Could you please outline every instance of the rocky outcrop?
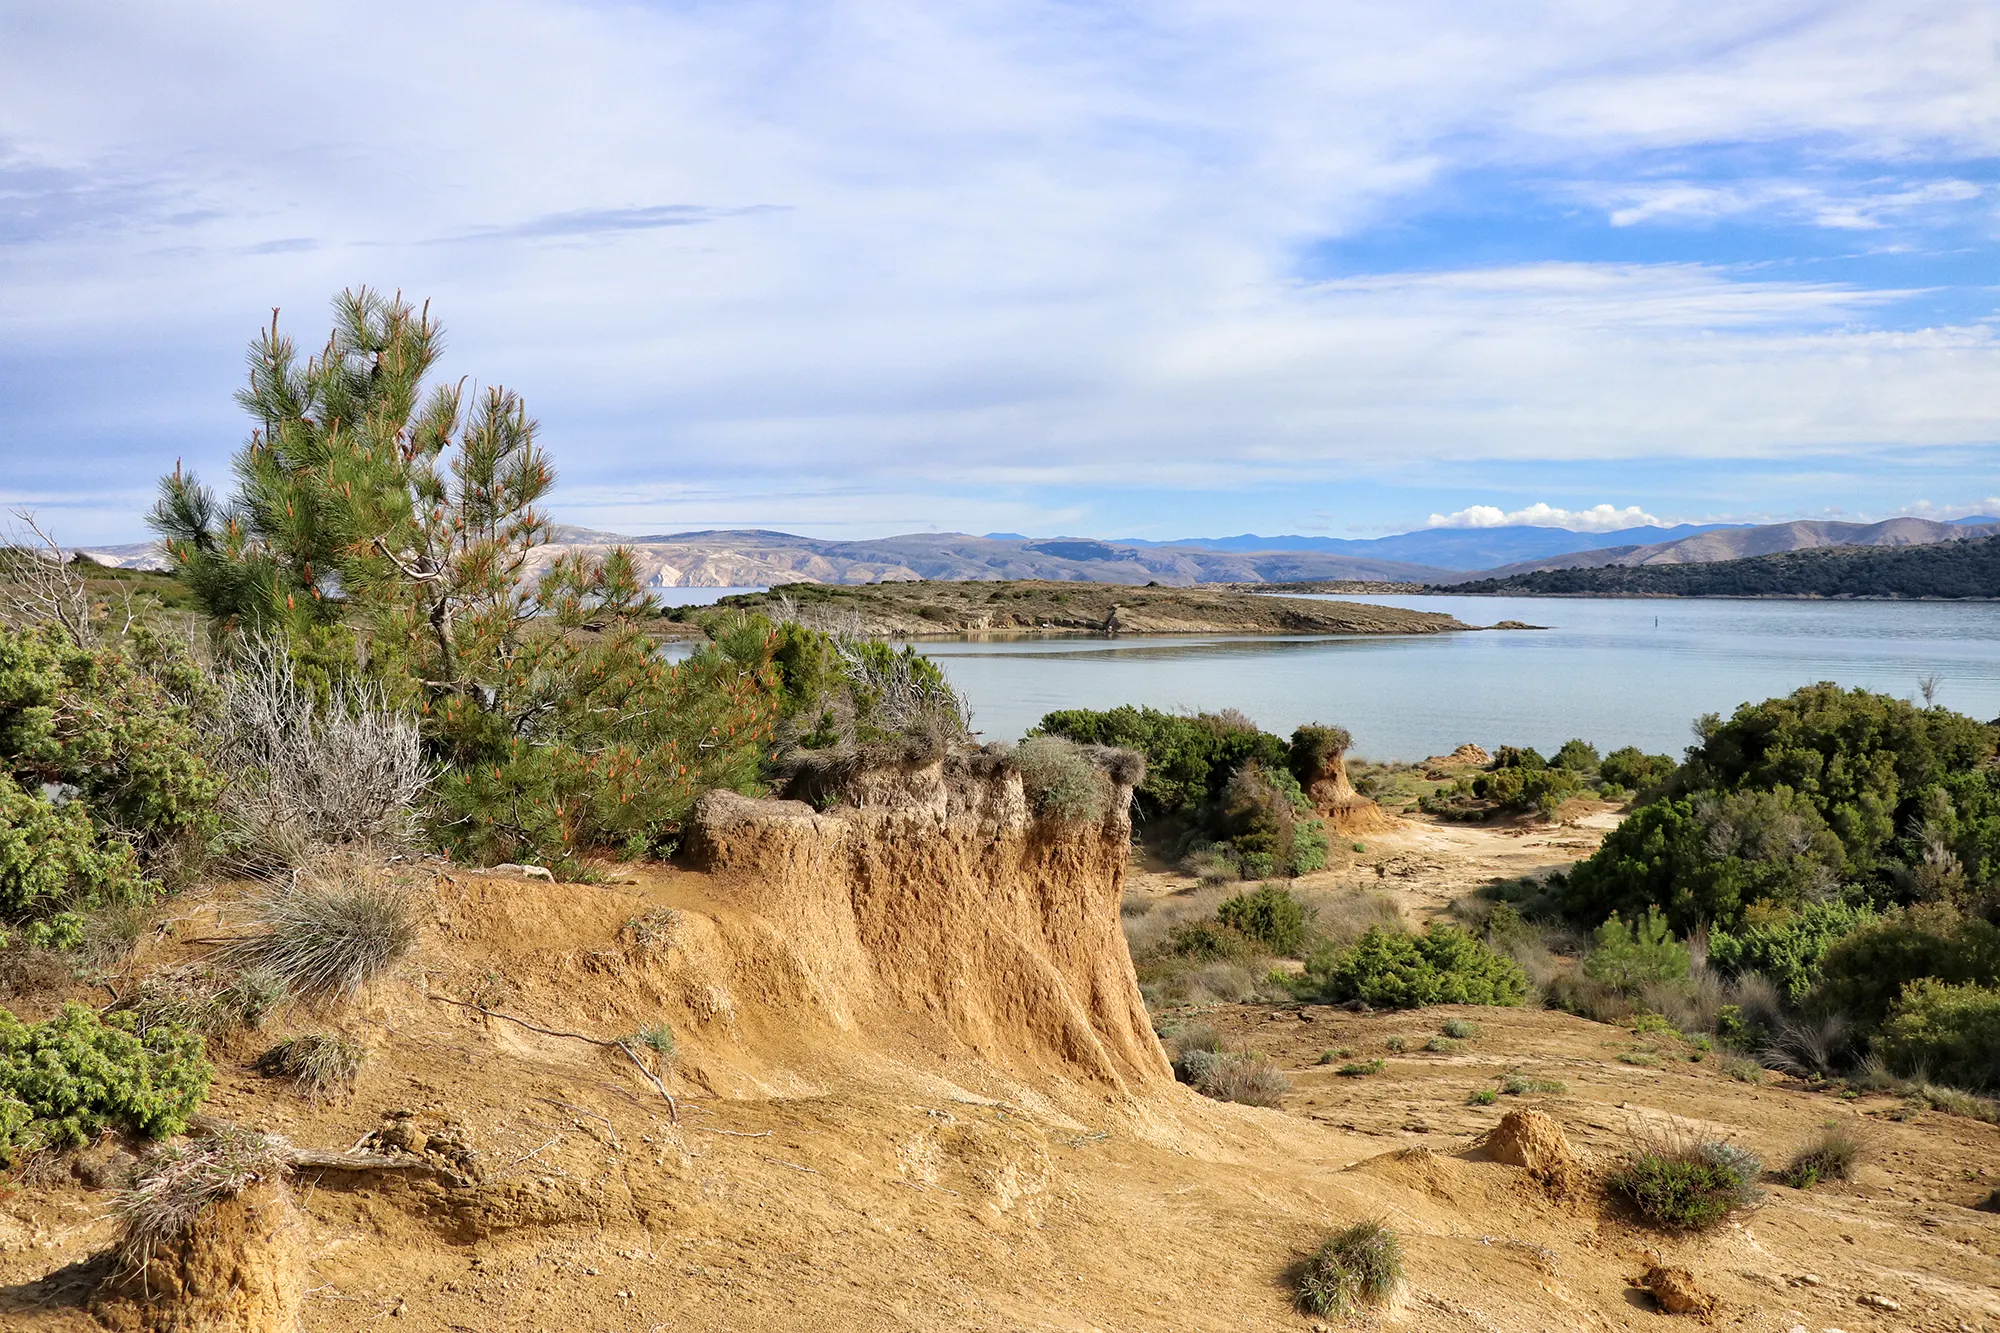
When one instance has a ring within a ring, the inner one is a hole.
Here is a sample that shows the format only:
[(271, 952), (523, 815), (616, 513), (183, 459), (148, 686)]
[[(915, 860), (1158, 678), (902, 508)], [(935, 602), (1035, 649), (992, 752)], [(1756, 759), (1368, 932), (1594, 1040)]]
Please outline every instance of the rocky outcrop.
[(1032, 814), (1019, 775), (1002, 755), (984, 752), (881, 772), (860, 768), (844, 778), (831, 809), (712, 791), (696, 805), (689, 837), (689, 864), (709, 874), (726, 905), (767, 921), (807, 976), (816, 1009), (846, 1026), (919, 1019), (942, 1027), (985, 1059), (1025, 1072), (1036, 1069), (1128, 1089), (1172, 1082), (1171, 1070), (1150, 1025), (1119, 924), (1119, 906), (1131, 832), (1129, 772), (1102, 760), (1113, 797), (1101, 819), (1075, 824)]
[(1346, 770), (1345, 755), (1352, 741), (1345, 728), (1314, 726), (1300, 728), (1294, 739), (1295, 765), (1304, 759), (1304, 767), (1296, 772), (1306, 794), (1319, 814), (1339, 833), (1350, 834), (1376, 831), (1396, 825), (1395, 819), (1354, 788)]

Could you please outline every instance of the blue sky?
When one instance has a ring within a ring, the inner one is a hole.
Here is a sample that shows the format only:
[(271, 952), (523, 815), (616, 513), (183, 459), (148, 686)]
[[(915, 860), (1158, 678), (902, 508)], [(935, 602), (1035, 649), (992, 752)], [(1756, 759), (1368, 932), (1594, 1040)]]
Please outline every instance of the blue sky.
[(1162, 537), (1255, 531), (1371, 535), (1439, 522), (1712, 520), (1973, 513), (2000, 508), (2000, 12), (1988, 3), (1243, 3), (553, 3), (139, 6), (0, 2), (0, 498), (81, 543), (139, 539), (154, 480), (178, 459), (219, 480), (245, 428), (230, 400), (247, 340), (275, 307), (304, 343), (320, 339), (331, 292), (364, 281), (430, 299), (451, 332), (446, 371), (523, 391), (564, 480), (551, 507), (560, 520), (634, 533), (749, 524), (843, 537), (937, 528)]

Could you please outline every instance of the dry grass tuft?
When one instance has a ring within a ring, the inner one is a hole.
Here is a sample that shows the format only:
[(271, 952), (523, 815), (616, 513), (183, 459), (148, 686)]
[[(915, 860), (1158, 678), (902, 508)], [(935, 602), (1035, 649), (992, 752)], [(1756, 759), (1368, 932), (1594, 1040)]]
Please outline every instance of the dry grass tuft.
[(122, 1227), (117, 1249), (120, 1268), (129, 1273), (143, 1270), (157, 1250), (180, 1241), (207, 1207), (236, 1196), (258, 1181), (281, 1178), (289, 1148), (283, 1139), (229, 1126), (204, 1139), (180, 1141), (154, 1150), (135, 1185), (117, 1195), (113, 1209)]
[(1298, 1278), (1297, 1302), (1307, 1313), (1324, 1316), (1346, 1316), (1362, 1305), (1382, 1305), (1393, 1299), (1404, 1282), (1403, 1252), (1395, 1233), (1379, 1222), (1369, 1221), (1356, 1224), (1328, 1239), (1306, 1262)]
[(225, 956), (248, 967), (262, 967), (278, 977), (292, 994), (314, 1001), (344, 996), (391, 968), (414, 948), (419, 926), (408, 886), (386, 869), (354, 855), (322, 857), (264, 893), (256, 906), (255, 933), (227, 947)]
[(1779, 1180), (1795, 1189), (1808, 1190), (1825, 1180), (1850, 1180), (1852, 1171), (1865, 1154), (1864, 1146), (1852, 1129), (1829, 1121), (1815, 1140), (1799, 1151), (1779, 1174)]
[(256, 1068), (265, 1076), (289, 1078), (300, 1094), (314, 1104), (351, 1095), (367, 1053), (364, 1048), (336, 1034), (327, 1032), (309, 1032), (281, 1043), (258, 1058)]

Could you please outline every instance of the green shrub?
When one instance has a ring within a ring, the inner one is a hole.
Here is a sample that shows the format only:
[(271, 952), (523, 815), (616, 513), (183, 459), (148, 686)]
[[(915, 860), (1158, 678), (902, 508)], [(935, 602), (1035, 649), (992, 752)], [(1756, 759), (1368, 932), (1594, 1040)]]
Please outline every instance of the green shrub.
[(1267, 768), (1284, 768), (1288, 755), (1284, 741), (1234, 717), (1212, 714), (1182, 715), (1126, 706), (1104, 711), (1080, 709), (1053, 712), (1043, 717), (1036, 731), (1085, 744), (1113, 746), (1134, 750), (1146, 756), (1146, 775), (1134, 792), (1141, 812), (1150, 816), (1178, 813), (1195, 814), (1203, 804), (1219, 798), (1230, 777), (1245, 761), (1255, 761)]
[(627, 1039), (628, 1044), (643, 1046), (653, 1051), (665, 1061), (671, 1062), (677, 1051), (677, 1040), (672, 1030), (666, 1023), (644, 1026)]
[(1438, 1004), (1518, 1004), (1529, 986), (1521, 967), (1460, 929), (1434, 923), (1420, 936), (1372, 927), (1349, 948), (1317, 951), (1307, 963), (1302, 985), (1333, 1001), (1357, 999), (1379, 1007), (1407, 1008)]
[(1662, 785), (1671, 777), (1678, 766), (1670, 757), (1663, 755), (1648, 755), (1634, 746), (1626, 746), (1608, 753), (1598, 767), (1599, 776), (1607, 784), (1642, 792)]
[(1820, 963), (1821, 981), (1813, 1002), (1822, 1008), (1843, 1012), (1866, 1029), (1881, 1025), (1910, 983), (1929, 977), (1953, 985), (2000, 986), (2000, 928), (1980, 918), (1965, 916), (1945, 906), (1926, 906), (1892, 913), (1873, 924), (1856, 930), (1828, 949)]
[(1391, 1052), (1400, 1054), (1407, 1050), (1407, 1042), (1402, 1036), (1390, 1036), (1384, 1042), (1385, 1048)]
[(1263, 945), (1272, 953), (1281, 957), (1296, 956), (1303, 950), (1308, 938), (1308, 913), (1287, 888), (1267, 883), (1252, 892), (1236, 895), (1222, 902), (1216, 910), (1216, 918), (1223, 925)]
[(1709, 964), (1731, 973), (1760, 972), (1781, 987), (1794, 1004), (1802, 1001), (1819, 982), (1822, 959), (1832, 947), (1857, 930), (1875, 923), (1880, 916), (1871, 906), (1836, 901), (1807, 903), (1735, 933), (1716, 929), (1709, 937)]
[(1814, 1141), (1799, 1151), (1779, 1174), (1779, 1179), (1789, 1187), (1806, 1191), (1826, 1180), (1848, 1180), (1863, 1154), (1862, 1145), (1852, 1132), (1835, 1122), (1828, 1122)]
[(1503, 746), (1497, 749), (1492, 764), (1492, 771), (1515, 769), (1534, 771), (1545, 769), (1548, 763), (1540, 753), (1531, 747)]
[(1643, 1218), (1654, 1225), (1679, 1230), (1701, 1230), (1716, 1225), (1733, 1212), (1754, 1202), (1758, 1194), (1755, 1183), (1762, 1169), (1757, 1156), (1725, 1142), (1668, 1140), (1639, 1144), (1609, 1178), (1610, 1187), (1630, 1200)]
[(1294, 777), (1300, 784), (1308, 784), (1340, 763), (1352, 743), (1351, 734), (1343, 727), (1309, 724), (1297, 728), (1292, 735), (1287, 754), (1287, 766)]
[(1667, 922), (1655, 907), (1629, 925), (1615, 913), (1595, 930), (1595, 947), (1582, 963), (1585, 975), (1629, 994), (1637, 991), (1648, 982), (1673, 982), (1687, 979), (1691, 959), (1685, 946), (1674, 940)]
[(1461, 1049), (1461, 1043), (1450, 1038), (1442, 1036), (1433, 1036), (1426, 1043), (1423, 1049), (1427, 1052), (1434, 1053), (1455, 1053)]
[(1470, 1020), (1462, 1018), (1452, 1018), (1445, 1021), (1441, 1029), (1446, 1037), (1462, 1040), (1476, 1038), (1482, 1034), (1478, 1025)]
[(1981, 1090), (2000, 1090), (2000, 987), (1964, 984), (1952, 985), (1929, 978), (1909, 983), (1884, 1024), (1876, 1045), (1879, 1053), (1893, 1068), (1909, 1074), (1920, 1070), (1945, 1084)]
[(1109, 777), (1073, 743), (1057, 736), (1028, 737), (1015, 752), (1015, 760), (1031, 810), (1039, 816), (1070, 824), (1099, 823), (1108, 811), (1113, 794)]
[(1599, 753), (1595, 746), (1580, 738), (1574, 738), (1565, 742), (1549, 761), (1550, 767), (1568, 770), (1581, 774), (1589, 774), (1599, 771), (1601, 764)]
[(0, 1156), (10, 1161), (18, 1151), (85, 1144), (108, 1126), (153, 1138), (181, 1133), (207, 1092), (213, 1074), (199, 1036), (173, 1024), (159, 1024), (139, 1034), (135, 1016), (116, 1012), (102, 1018), (80, 1005), (70, 1004), (57, 1016), (37, 1025), (25, 1025), (0, 1008), (0, 1146)]
[(1494, 803), (1500, 811), (1519, 812), (1536, 812), (1550, 817), (1567, 801), (1581, 794), (1584, 790), (1580, 775), (1568, 769), (1516, 764), (1498, 768), (1492, 772), (1475, 776), (1470, 785), (1472, 796)]
[(1503, 1080), (1500, 1091), (1507, 1095), (1560, 1094), (1566, 1092), (1566, 1085), (1558, 1080), (1533, 1078), (1517, 1074), (1509, 1074)]
[(1468, 1105), (1487, 1106), (1495, 1104), (1498, 1099), (1498, 1093), (1492, 1089), (1481, 1089), (1471, 1094), (1468, 1099)]
[(1380, 1222), (1361, 1222), (1329, 1238), (1305, 1263), (1298, 1279), (1297, 1302), (1306, 1313), (1323, 1316), (1346, 1316), (1362, 1305), (1379, 1305), (1391, 1300), (1404, 1281), (1403, 1251), (1396, 1235)]
[(1338, 1075), (1347, 1077), (1368, 1076), (1381, 1073), (1386, 1067), (1384, 1061), (1378, 1058), (1362, 1062), (1352, 1062), (1341, 1065), (1336, 1071)]

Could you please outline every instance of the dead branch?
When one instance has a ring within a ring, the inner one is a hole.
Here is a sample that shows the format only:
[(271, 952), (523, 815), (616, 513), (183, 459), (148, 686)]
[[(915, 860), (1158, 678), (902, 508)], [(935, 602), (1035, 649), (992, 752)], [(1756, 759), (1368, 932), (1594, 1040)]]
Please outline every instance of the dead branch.
[(668, 1105), (671, 1122), (677, 1124), (679, 1117), (678, 1103), (659, 1078), (641, 1062), (625, 1041), (596, 1038), (584, 1033), (548, 1028), (518, 1017), (473, 1003), (432, 995), (431, 1000), (474, 1011), (490, 1018), (498, 1018), (545, 1035), (582, 1041), (601, 1048), (616, 1049), (623, 1053), (656, 1089)]

